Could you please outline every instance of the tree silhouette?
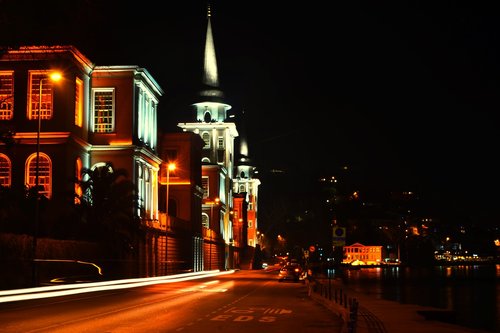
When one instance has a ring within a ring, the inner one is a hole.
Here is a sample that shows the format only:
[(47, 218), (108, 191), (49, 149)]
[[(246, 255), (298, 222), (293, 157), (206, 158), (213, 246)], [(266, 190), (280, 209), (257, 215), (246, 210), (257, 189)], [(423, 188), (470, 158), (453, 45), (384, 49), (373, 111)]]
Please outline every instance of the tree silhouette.
[(8, 232), (19, 234), (28, 234), (32, 232), (32, 229), (29, 222), (33, 219), (34, 204), (29, 196), (29, 190), (25, 187), (19, 191), (14, 190), (12, 187), (7, 187), (0, 185), (0, 232)]
[(256, 244), (253, 258), (252, 265), (252, 269), (256, 270), (258, 269), (262, 269), (263, 258), (263, 254), (261, 250), (261, 248), (259, 244)]
[(86, 227), (87, 232), (86, 236), (91, 240), (102, 242), (110, 251), (114, 258), (123, 257), (136, 251), (140, 237), (144, 234), (139, 214), (140, 208), (135, 184), (129, 180), (125, 169), (114, 169), (112, 164), (108, 162), (104, 166), (82, 170), (82, 180), (78, 182), (82, 190), (82, 195), (78, 197), (80, 203), (78, 206), (83, 223)]

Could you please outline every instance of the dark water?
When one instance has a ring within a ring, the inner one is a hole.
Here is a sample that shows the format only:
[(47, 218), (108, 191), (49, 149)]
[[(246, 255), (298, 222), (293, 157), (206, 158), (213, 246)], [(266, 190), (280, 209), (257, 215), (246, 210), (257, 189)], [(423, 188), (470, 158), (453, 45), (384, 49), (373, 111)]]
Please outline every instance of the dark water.
[(358, 291), (375, 295), (381, 299), (396, 301), (406, 304), (416, 304), (454, 311), (453, 322), (459, 325), (500, 333), (500, 265), (464, 265), (460, 266), (410, 267), (363, 268), (355, 270), (343, 269), (329, 270), (330, 277), (342, 279), (345, 284)]

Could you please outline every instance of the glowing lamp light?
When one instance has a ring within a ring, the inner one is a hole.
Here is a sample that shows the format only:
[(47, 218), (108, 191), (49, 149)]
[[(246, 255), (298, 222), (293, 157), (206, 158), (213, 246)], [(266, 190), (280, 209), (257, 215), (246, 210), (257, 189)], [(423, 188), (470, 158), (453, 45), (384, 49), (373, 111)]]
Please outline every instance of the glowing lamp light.
[(169, 163), (167, 166), (167, 173), (166, 192), (166, 215), (168, 220), (169, 212), (168, 210), (169, 206), (169, 194), (170, 176), (170, 172), (174, 171), (176, 168), (176, 164), (174, 163)]
[(49, 76), (52, 81), (57, 82), (61, 80), (62, 78), (62, 74), (59, 72), (52, 72)]

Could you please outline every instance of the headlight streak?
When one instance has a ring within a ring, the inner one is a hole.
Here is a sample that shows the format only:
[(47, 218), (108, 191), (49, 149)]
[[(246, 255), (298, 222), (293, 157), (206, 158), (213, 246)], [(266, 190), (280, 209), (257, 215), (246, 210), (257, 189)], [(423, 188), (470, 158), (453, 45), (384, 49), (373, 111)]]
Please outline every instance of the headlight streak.
[(216, 273), (221, 272), (218, 270), (209, 271), (190, 273), (185, 273), (173, 275), (144, 278), (125, 279), (105, 281), (101, 282), (82, 283), (76, 284), (71, 284), (56, 286), (51, 286), (30, 288), (16, 289), (10, 290), (0, 291), (0, 296), (12, 295), (30, 293), (34, 293), (46, 291), (51, 291), (65, 289), (72, 289), (86, 287), (101, 286), (119, 284), (128, 283), (132, 283), (144, 281), (164, 280), (168, 279), (179, 278), (196, 275)]
[(117, 280), (102, 282), (74, 284), (70, 285), (41, 287), (1, 291), (0, 294), (0, 303), (55, 297), (86, 293), (91, 292), (113, 290), (132, 288), (157, 284), (178, 282), (191, 280), (234, 273), (234, 270), (223, 271), (215, 270), (202, 272), (178, 274), (179, 275), (164, 276), (148, 278), (141, 278)]
[(178, 293), (189, 292), (197, 291), (202, 292), (225, 292), (229, 289), (227, 288), (211, 289), (207, 289), (207, 286), (214, 284), (220, 283), (220, 281), (219, 280), (215, 280), (213, 281), (209, 281), (197, 286), (193, 287), (185, 288), (178, 291), (177, 290)]

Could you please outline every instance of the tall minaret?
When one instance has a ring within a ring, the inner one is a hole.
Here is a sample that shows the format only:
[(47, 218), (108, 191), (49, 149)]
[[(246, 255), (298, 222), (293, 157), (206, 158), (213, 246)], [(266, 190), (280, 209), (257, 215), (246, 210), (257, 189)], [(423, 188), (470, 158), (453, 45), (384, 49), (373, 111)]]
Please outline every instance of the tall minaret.
[(193, 104), (197, 111), (197, 121), (204, 122), (224, 122), (227, 117), (227, 111), (231, 109), (230, 105), (224, 103), (224, 94), (219, 85), (219, 79), (217, 67), (217, 62), (211, 24), (211, 12), (209, 4), (207, 14), (207, 26), (204, 57), (204, 66), (202, 82), (202, 87), (199, 93), (199, 100), (197, 103)]
[(259, 179), (255, 177), (257, 173), (256, 167), (252, 165), (250, 157), (246, 134), (246, 125), (245, 112), (242, 111), (239, 124), (240, 128), (239, 144), (240, 148), (240, 153), (236, 163), (236, 170), (233, 182), (233, 193), (242, 194), (245, 196), (246, 206), (246, 218), (244, 219), (246, 222), (246, 227), (243, 228), (246, 238), (246, 245), (255, 247), (258, 242), (258, 237), (257, 233), (258, 227), (257, 218), (258, 186), (261, 184)]
[[(202, 178), (204, 190), (202, 213), (202, 219), (204, 226), (216, 232), (221, 234), (226, 244), (231, 244), (233, 238), (232, 221), (230, 215), (233, 203), (231, 183), (233, 179), (234, 165), (234, 141), (238, 134), (235, 123), (227, 122), (227, 111), (232, 107), (224, 102), (224, 94), (219, 85), (215, 47), (212, 33), (211, 14), (210, 6), (208, 6), (207, 17), (207, 26), (205, 46), (202, 85), (197, 97), (197, 101), (192, 105), (197, 113), (195, 122), (177, 124), (184, 131), (190, 131), (199, 134), (205, 143), (202, 153)], [(226, 259), (225, 268), (229, 267)]]

